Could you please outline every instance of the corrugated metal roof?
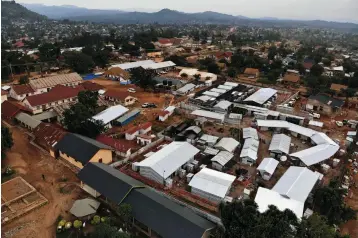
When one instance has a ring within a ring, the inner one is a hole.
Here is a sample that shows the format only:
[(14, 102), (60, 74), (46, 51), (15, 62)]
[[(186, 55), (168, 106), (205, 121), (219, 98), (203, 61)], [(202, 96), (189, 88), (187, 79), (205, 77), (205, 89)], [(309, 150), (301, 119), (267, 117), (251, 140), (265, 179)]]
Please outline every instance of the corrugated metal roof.
[(40, 123), (41, 125), (41, 121), (40, 121), (25, 113), (21, 112), (19, 113), (14, 117), (18, 120), (22, 123), (23, 123), (33, 129), (37, 127)]
[(163, 61), (165, 62), (155, 63), (142, 65), (141, 67), (145, 69), (159, 69), (169, 67), (175, 66), (176, 64), (171, 61)]
[(233, 154), (227, 151), (220, 151), (218, 154), (211, 159), (212, 162), (216, 162), (223, 166), (229, 162), (234, 156)]
[(227, 90), (223, 89), (215, 88), (213, 88), (208, 91), (220, 93), (221, 94), (226, 93)]
[(201, 128), (197, 126), (191, 126), (186, 129), (185, 130), (185, 131), (189, 131), (190, 130), (197, 134), (199, 134), (201, 132)]
[(223, 109), (224, 110), (228, 109), (232, 104), (231, 102), (225, 100), (221, 100), (223, 101), (218, 102), (214, 107)]
[(273, 96), (277, 93), (277, 90), (270, 88), (262, 88), (260, 89), (250, 96), (247, 98), (243, 100), (246, 102), (254, 102), (259, 104), (263, 104)]
[(179, 168), (191, 159), (197, 154), (200, 150), (193, 146), (187, 142), (173, 142), (168, 145), (164, 147), (160, 150), (146, 159), (138, 163), (137, 165), (143, 167), (149, 167), (155, 171), (159, 175), (165, 179), (175, 172)]
[(103, 124), (107, 124), (112, 121), (121, 116), (129, 110), (128, 108), (124, 107), (121, 105), (117, 105), (108, 108), (105, 110), (92, 117), (92, 119), (99, 120), (101, 120), (105, 123)]
[(319, 163), (335, 155), (335, 154), (339, 149), (339, 145), (321, 144), (316, 146), (300, 151), (290, 154), (291, 157), (295, 157), (301, 160), (306, 166), (310, 166), (314, 164)]
[(232, 152), (241, 144), (238, 141), (232, 138), (228, 137), (224, 137), (214, 146), (217, 148), (222, 148), (230, 152)]
[(257, 170), (262, 171), (264, 171), (272, 175), (276, 169), (276, 168), (279, 163), (278, 161), (272, 158), (264, 158), (260, 164), (257, 168)]
[(195, 86), (197, 85), (191, 83), (187, 84), (177, 90), (178, 92), (182, 93), (186, 93), (192, 89), (196, 87)]
[(83, 80), (79, 74), (75, 73), (72, 73), (68, 74), (64, 74), (58, 75), (42, 78), (31, 80), (29, 84), (34, 89), (38, 89), (50, 87), (53, 87), (60, 84), (62, 85), (72, 83), (78, 83), (83, 81)]
[(324, 123), (322, 122), (311, 120), (309, 121), (309, 125), (320, 127), (323, 127)]
[(243, 139), (252, 138), (256, 139), (257, 141), (258, 139), (258, 134), (256, 129), (251, 127), (247, 127), (249, 128), (243, 128)]
[(58, 115), (55, 111), (46, 111), (40, 114), (34, 115), (33, 118), (41, 121), (44, 120), (49, 119), (55, 117), (59, 116)]
[(204, 153), (212, 155), (215, 155), (219, 153), (220, 151), (211, 147), (206, 147), (205, 151), (204, 152)]
[(253, 160), (256, 160), (257, 158), (258, 149), (259, 145), (259, 141), (254, 139), (255, 138), (249, 138), (245, 140), (243, 147), (240, 154), (240, 158), (248, 157)]
[(259, 127), (263, 127), (280, 128), (287, 128), (289, 127), (289, 123), (287, 121), (277, 120), (257, 120), (257, 124)]
[(201, 140), (206, 141), (208, 143), (216, 143), (219, 138), (219, 137), (206, 134), (203, 134), (200, 139)]
[(206, 91), (202, 94), (205, 95), (213, 97), (218, 97), (222, 94), (220, 93), (208, 91)]
[(291, 137), (288, 136), (284, 134), (277, 134), (273, 135), (269, 148), (269, 151), (280, 151), (286, 154), (288, 154), (289, 153), (291, 141)]
[(219, 197), (224, 198), (226, 195), (229, 189), (236, 178), (235, 176), (224, 173), (210, 169), (206, 168), (201, 169), (198, 173), (194, 175), (189, 184), (189, 186)]
[(234, 86), (224, 85), (219, 85), (218, 87), (219, 89), (232, 90), (230, 89), (234, 88)]
[(285, 211), (283, 210), (288, 209), (290, 210), (300, 219), (303, 215), (304, 207), (304, 203), (296, 200), (287, 198), (274, 191), (261, 187), (259, 187), (255, 198), (255, 202), (256, 202), (258, 206), (258, 210), (262, 213), (268, 210), (270, 205), (273, 205), (277, 207), (280, 211)]
[(112, 65), (109, 69), (111, 69), (113, 67), (119, 67), (124, 70), (135, 68), (145, 65), (150, 64), (156, 63), (152, 60), (145, 60), (143, 61), (129, 62), (121, 64)]
[(70, 213), (77, 217), (82, 217), (90, 215), (96, 213), (98, 208), (100, 204), (101, 203), (97, 201), (94, 199), (90, 198), (86, 198), (84, 199), (76, 200), (72, 206), (70, 210)]
[(225, 82), (224, 85), (227, 86), (237, 87), (239, 84), (237, 83), (229, 82)]
[(127, 113), (121, 117), (116, 120), (117, 122), (122, 123), (126, 121), (128, 119), (140, 113), (140, 110), (138, 109), (133, 109), (133, 110)]
[(303, 203), (305, 202), (309, 194), (312, 190), (319, 178), (319, 175), (304, 167), (291, 166), (279, 180), (272, 189), (272, 190), (277, 192), (282, 195)]
[(191, 113), (193, 115), (209, 118), (215, 119), (219, 120), (224, 121), (225, 117), (225, 115), (220, 113), (211, 112), (211, 111), (200, 110), (196, 110)]

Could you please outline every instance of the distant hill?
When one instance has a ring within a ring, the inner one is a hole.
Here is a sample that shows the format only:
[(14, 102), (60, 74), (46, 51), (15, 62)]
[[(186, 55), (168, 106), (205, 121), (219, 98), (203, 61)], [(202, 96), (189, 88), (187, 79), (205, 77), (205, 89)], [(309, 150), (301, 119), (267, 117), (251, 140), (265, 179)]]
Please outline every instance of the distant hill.
[(14, 1), (1, 1), (1, 16), (2, 24), (11, 23), (9, 22), (18, 21), (38, 21), (45, 20), (48, 18), (35, 12), (29, 10), (23, 6), (19, 4)]
[(22, 4), (33, 11), (46, 16), (52, 19), (66, 19), (78, 21), (87, 21), (101, 23), (128, 24), (135, 24), (140, 23), (144, 24), (148, 23), (171, 24), (195, 23), (214, 24), (231, 24), (247, 26), (270, 27), (298, 27), (321, 28), (330, 28), (353, 31), (358, 31), (358, 24), (348, 23), (333, 22), (317, 20), (306, 21), (302, 20), (295, 20), (279, 19), (270, 17), (256, 18), (256, 19), (243, 16), (236, 16), (210, 11), (195, 13), (187, 13), (166, 9), (155, 12), (141, 12), (135, 11), (129, 12), (118, 10), (104, 10), (88, 9), (69, 5), (57, 6), (46, 6), (42, 4)]
[(77, 17), (86, 16), (91, 16), (108, 15), (106, 14), (114, 15), (118, 13), (120, 13), (123, 11), (115, 10), (107, 10), (89, 9), (75, 6), (71, 5), (51, 6), (47, 6), (42, 4), (34, 4), (20, 3), (28, 9), (52, 19), (61, 19)]

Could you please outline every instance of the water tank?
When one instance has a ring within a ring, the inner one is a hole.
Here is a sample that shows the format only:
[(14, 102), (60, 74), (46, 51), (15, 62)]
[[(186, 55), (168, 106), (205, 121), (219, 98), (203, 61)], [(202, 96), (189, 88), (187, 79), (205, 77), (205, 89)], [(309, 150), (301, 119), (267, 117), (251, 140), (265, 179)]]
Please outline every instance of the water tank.
[(287, 156), (281, 156), (280, 159), (281, 162), (286, 162), (287, 160)]
[(139, 170), (139, 166), (137, 164), (139, 163), (135, 162), (133, 163), (132, 164), (132, 170), (138, 172)]

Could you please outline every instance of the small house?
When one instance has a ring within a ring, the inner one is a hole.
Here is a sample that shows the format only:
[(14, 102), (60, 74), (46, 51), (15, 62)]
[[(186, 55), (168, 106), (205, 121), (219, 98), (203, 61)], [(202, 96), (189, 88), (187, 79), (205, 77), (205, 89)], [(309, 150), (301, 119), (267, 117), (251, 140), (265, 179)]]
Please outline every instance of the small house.
[(109, 101), (117, 102), (123, 104), (124, 106), (128, 106), (134, 104), (137, 100), (136, 98), (130, 95), (130, 93), (126, 92), (121, 92), (113, 90), (109, 89), (111, 90), (107, 90), (104, 94), (104, 98)]
[(234, 156), (233, 154), (227, 151), (221, 151), (211, 159), (212, 164), (212, 168), (219, 171), (222, 171), (226, 169), (231, 167), (230, 164), (231, 166), (230, 160), (231, 162)]
[(257, 169), (259, 172), (261, 176), (264, 180), (270, 180), (279, 163), (278, 161), (272, 158), (264, 158), (260, 164)]

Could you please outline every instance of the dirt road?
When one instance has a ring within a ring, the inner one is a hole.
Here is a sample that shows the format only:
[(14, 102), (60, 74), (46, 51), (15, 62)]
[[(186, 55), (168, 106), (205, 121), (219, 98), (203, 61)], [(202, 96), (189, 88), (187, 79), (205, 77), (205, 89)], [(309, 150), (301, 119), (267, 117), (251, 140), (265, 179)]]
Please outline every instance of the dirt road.
[[(60, 215), (67, 219), (69, 215), (67, 212), (73, 204), (74, 200), (78, 198), (82, 192), (78, 186), (79, 182), (74, 173), (72, 172), (60, 162), (44, 152), (29, 143), (28, 136), (24, 134), (24, 130), (13, 127), (11, 129), (14, 141), (14, 147), (7, 153), (7, 157), (3, 163), (2, 167), (10, 165), (16, 170), (16, 176), (20, 175), (49, 200), (48, 204), (23, 216), (6, 225), (2, 226), (2, 237), (41, 238), (51, 238), (55, 237), (56, 218)], [(60, 187), (64, 186), (68, 192), (65, 194), (60, 192)], [(46, 176), (44, 182), (42, 175)]]

